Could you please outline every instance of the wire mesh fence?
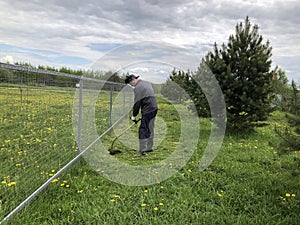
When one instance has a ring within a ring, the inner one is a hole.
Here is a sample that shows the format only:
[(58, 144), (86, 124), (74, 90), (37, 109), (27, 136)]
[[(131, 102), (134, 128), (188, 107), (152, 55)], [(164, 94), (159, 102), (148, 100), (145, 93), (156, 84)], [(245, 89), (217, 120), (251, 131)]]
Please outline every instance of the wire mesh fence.
[[(131, 88), (122, 84), (104, 81), (78, 76), (0, 63), (0, 100), (1, 104), (0, 113), (0, 205), (0, 221), (7, 221), (50, 183), (57, 182), (57, 177), (74, 162), (78, 160), (81, 152), (85, 151), (89, 143), (93, 142), (95, 138), (91, 139), (89, 133), (92, 127), (99, 136), (104, 133), (117, 121), (128, 112), (131, 107), (133, 94)], [(85, 145), (80, 144), (83, 138)]]

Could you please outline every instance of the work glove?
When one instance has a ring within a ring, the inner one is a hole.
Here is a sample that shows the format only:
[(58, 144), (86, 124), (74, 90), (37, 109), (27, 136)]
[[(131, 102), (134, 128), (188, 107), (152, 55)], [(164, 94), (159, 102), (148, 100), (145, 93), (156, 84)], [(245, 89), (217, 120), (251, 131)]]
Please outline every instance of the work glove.
[(137, 121), (136, 117), (132, 116), (130, 118), (136, 125), (138, 123), (140, 119), (138, 120)]

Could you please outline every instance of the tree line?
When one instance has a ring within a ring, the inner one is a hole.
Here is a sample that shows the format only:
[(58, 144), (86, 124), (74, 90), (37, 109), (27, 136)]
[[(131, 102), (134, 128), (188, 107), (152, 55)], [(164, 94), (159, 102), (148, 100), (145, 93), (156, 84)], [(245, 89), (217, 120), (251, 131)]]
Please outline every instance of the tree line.
[(70, 87), (75, 87), (77, 83), (78, 83), (82, 75), (87, 78), (91, 78), (101, 80), (107, 82), (107, 85), (105, 84), (103, 89), (110, 89), (110, 82), (117, 83), (124, 83), (124, 78), (127, 74), (120, 75), (116, 72), (110, 71), (101, 71), (81, 70), (76, 70), (65, 67), (62, 67), (58, 69), (53, 67), (45, 66), (40, 65), (36, 67), (33, 66), (29, 63), (15, 62), (14, 65), (22, 67), (23, 68), (13, 69), (0, 68), (0, 82), (3, 83), (15, 84), (31, 86), (47, 86)]

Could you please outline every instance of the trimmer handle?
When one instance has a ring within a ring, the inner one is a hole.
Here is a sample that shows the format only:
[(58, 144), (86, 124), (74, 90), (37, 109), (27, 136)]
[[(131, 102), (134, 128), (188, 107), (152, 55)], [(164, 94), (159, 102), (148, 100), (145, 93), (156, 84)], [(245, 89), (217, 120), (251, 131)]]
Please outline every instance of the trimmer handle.
[(131, 120), (136, 124), (142, 119), (140, 118), (137, 120)]

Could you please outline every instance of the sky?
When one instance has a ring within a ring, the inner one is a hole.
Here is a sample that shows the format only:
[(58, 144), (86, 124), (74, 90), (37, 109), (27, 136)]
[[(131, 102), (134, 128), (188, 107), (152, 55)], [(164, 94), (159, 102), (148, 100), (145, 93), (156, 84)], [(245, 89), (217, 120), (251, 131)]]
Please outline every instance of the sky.
[(27, 62), (35, 66), (40, 65), (58, 68), (63, 67), (88, 70), (94, 69), (134, 73), (151, 80), (167, 77), (174, 68), (195, 71), (201, 60), (212, 49), (215, 42), (220, 47), (223, 43), (227, 43), (229, 36), (235, 33), (235, 26), (249, 16), (251, 23), (259, 25), (259, 32), (263, 37), (265, 43), (268, 39), (272, 47), (272, 67), (278, 66), (285, 71), (288, 78), (300, 83), (300, 0), (255, 0), (251, 1), (239, 0), (134, 0), (84, 0), (49, 0), (45, 1), (33, 0), (0, 0), (0, 62)]

